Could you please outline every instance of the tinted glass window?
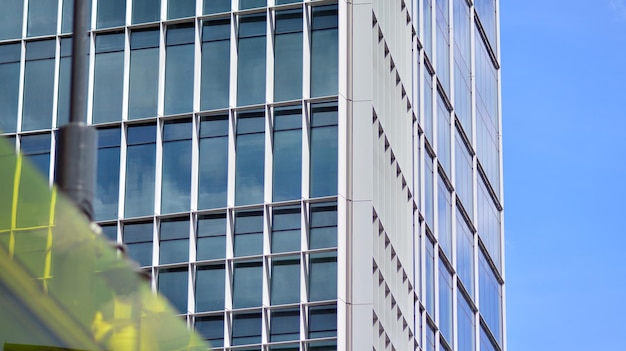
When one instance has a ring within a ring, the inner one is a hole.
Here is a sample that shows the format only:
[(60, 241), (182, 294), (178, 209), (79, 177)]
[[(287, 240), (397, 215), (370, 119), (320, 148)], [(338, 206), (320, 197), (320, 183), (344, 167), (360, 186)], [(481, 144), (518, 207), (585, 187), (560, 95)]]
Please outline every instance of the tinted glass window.
[(233, 316), (232, 329), (232, 345), (256, 344), (261, 342), (261, 332), (262, 326), (261, 313), (248, 313), (244, 314), (237, 314)]
[(98, 129), (98, 146), (95, 201), (94, 202), (94, 216), (95, 220), (115, 219), (118, 217), (119, 176), (120, 162), (120, 140), (121, 136), (119, 128), (111, 128), (107, 129)]
[(274, 305), (297, 303), (300, 301), (300, 260), (298, 256), (287, 256), (289, 257), (284, 257), (272, 259), (271, 282), (271, 288), (270, 292), (271, 300), (271, 304)]
[(227, 197), (228, 167), (228, 116), (217, 116), (203, 119), (200, 123), (199, 157), (198, 196), (198, 209), (226, 207)]
[(262, 298), (262, 278), (263, 274), (262, 269), (262, 263), (259, 261), (252, 261), (250, 262), (237, 262), (234, 264), (233, 281), (233, 308), (243, 308), (261, 306)]
[(195, 323), (195, 330), (197, 331), (209, 342), (212, 347), (222, 347), (224, 342), (223, 343), (224, 333), (224, 327), (223, 316), (215, 316), (196, 318)]
[(337, 114), (337, 106), (334, 104), (326, 104), (316, 104), (312, 106), (311, 127), (311, 134), (310, 141), (311, 145), (310, 158), (311, 165), (310, 170), (311, 174), (310, 185), (310, 197), (317, 197), (333, 195), (337, 195), (338, 149)]
[(97, 15), (96, 24), (97, 28), (113, 27), (118, 26), (123, 26), (125, 21), (126, 7), (126, 0), (108, 0), (104, 1), (97, 1)]
[(201, 110), (207, 110), (228, 107), (229, 103), (230, 60), (230, 21), (229, 19), (204, 22), (203, 28), (201, 88)]
[(17, 38), (21, 38), (22, 32), (23, 16), (21, 15), (23, 12), (24, 0), (5, 0), (1, 3), (3, 8), (0, 12), (0, 40)]
[(150, 266), (152, 263), (153, 241), (153, 226), (152, 222), (148, 222), (144, 223), (139, 223), (125, 224), (123, 227), (123, 242), (126, 246), (129, 257), (135, 261), (141, 266)]
[(319, 254), (310, 254), (309, 271), (309, 301), (331, 300), (337, 298), (337, 260), (336, 253), (319, 253)]
[(22, 130), (29, 130), (46, 129), (51, 128), (52, 124), (53, 101), (54, 89), (54, 72), (56, 40), (46, 40), (44, 41), (27, 42), (26, 47), (26, 57), (24, 77), (24, 102), (22, 120)]
[(195, 289), (196, 287), (196, 312), (222, 310), (224, 309), (225, 270), (224, 264), (218, 264), (216, 265), (202, 266), (198, 267), (196, 274)]
[(444, 263), (440, 258), (439, 265), (439, 325), (441, 333), (448, 343), (448, 344), (453, 345), (452, 332), (453, 325), (452, 304), (452, 278)]
[(189, 261), (189, 221), (186, 219), (163, 220), (160, 224), (160, 241), (159, 260), (160, 264), (165, 264)]
[(27, 36), (35, 36), (55, 34), (57, 25), (57, 18), (56, 14), (58, 9), (58, 0), (46, 0), (32, 1), (29, 2), (28, 17), (28, 21)]
[(322, 204), (311, 204), (310, 215), (309, 246), (310, 249), (315, 249), (327, 247), (337, 247), (337, 208), (335, 203), (324, 203)]
[(197, 230), (197, 249), (196, 258), (198, 261), (207, 260), (225, 257), (226, 231), (226, 218), (224, 214), (218, 214), (216, 215), (202, 216), (198, 219)]
[(166, 297), (177, 311), (180, 313), (187, 313), (187, 302), (188, 296), (187, 291), (188, 277), (188, 273), (186, 269), (170, 269), (168, 270), (163, 270), (159, 271), (157, 284), (159, 293)]
[(194, 66), (194, 26), (180, 25), (178, 26), (171, 26), (167, 29), (166, 52), (165, 93), (165, 114), (176, 114), (192, 111), (193, 96)]
[(239, 8), (242, 9), (246, 9), (266, 6), (266, 0), (239, 0)]
[(336, 306), (315, 306), (309, 308), (309, 326), (308, 337), (311, 338), (332, 337), (337, 335), (337, 311)]
[(275, 111), (274, 120), (273, 156), (273, 201), (279, 201), (298, 199), (301, 197), (302, 161), (302, 136), (301, 123), (302, 119), (300, 107), (296, 109), (279, 109)]
[(280, 101), (298, 99), (302, 96), (302, 60), (303, 46), (302, 23), (302, 10), (290, 10), (288, 11), (281, 11), (276, 13), (276, 22), (274, 44), (274, 101)]
[(301, 244), (301, 218), (300, 207), (275, 208), (273, 211), (271, 247), (272, 252), (277, 252), (296, 251), (300, 250)]
[(133, 0), (132, 11), (132, 22), (135, 23), (151, 22), (158, 21), (160, 17), (161, 0)]
[(195, 16), (195, 6), (196, 0), (177, 0), (175, 1), (168, 1), (168, 19)]
[(57, 126), (61, 126), (67, 124), (69, 121), (71, 72), (72, 38), (62, 38), (60, 44), (61, 48), (60, 53), (59, 74), (57, 112)]
[(203, 0), (203, 13), (206, 14), (218, 13), (222, 12), (226, 12), (230, 11), (231, 7), (231, 0)]
[(178, 122), (166, 123), (163, 128), (163, 151), (162, 172), (161, 209), (162, 213), (167, 213), (187, 211), (190, 207), (191, 177), (191, 121), (176, 121)]
[(446, 256), (451, 260), (452, 254), (452, 227), (451, 204), (451, 194), (440, 175), (438, 179), (438, 238), (441, 246)]
[(127, 136), (126, 177), (125, 208), (125, 217), (133, 217), (147, 215), (151, 215), (154, 211), (155, 164), (156, 138), (156, 129), (154, 125), (145, 125), (143, 126), (129, 126), (127, 132)]
[(240, 113), (237, 122), (236, 157), (235, 192), (235, 205), (241, 205), (259, 203), (263, 203), (264, 191), (264, 173), (265, 145), (264, 128), (265, 120), (263, 112)]
[[(0, 79), (3, 83), (0, 86), (0, 130), (7, 132), (15, 132), (17, 125), (18, 104), (19, 92), (20, 68), (21, 44), (14, 44), (0, 45)], [(3, 21), (0, 21), (0, 26), (2, 26)]]
[(21, 153), (26, 156), (28, 160), (32, 163), (45, 179), (48, 179), (50, 166), (50, 157), (51, 135), (47, 133), (43, 134), (25, 135), (20, 138)]
[(293, 309), (289, 310), (280, 310), (271, 312), (270, 331), (270, 342), (293, 340), (299, 339), (300, 317), (299, 309)]
[(234, 256), (243, 256), (258, 255), (262, 254), (263, 248), (263, 211), (251, 211), (249, 212), (240, 212), (236, 214), (235, 221), (234, 244)]
[(311, 96), (320, 96), (333, 95), (337, 94), (338, 88), (338, 28), (337, 5), (313, 7), (313, 12), (311, 40)]
[(96, 36), (96, 49), (93, 106), (93, 123), (100, 123), (121, 120), (122, 116), (123, 80), (124, 52), (124, 33), (115, 33)]
[(128, 115), (129, 119), (133, 119), (157, 116), (157, 110), (159, 51), (159, 30), (150, 30), (148, 31), (135, 31), (131, 33), (130, 44), (131, 48), (130, 59), (130, 79), (129, 108)]
[(239, 106), (263, 103), (265, 101), (266, 71), (266, 43), (265, 39), (266, 27), (266, 19), (265, 15), (261, 16), (255, 15), (242, 17), (239, 24), (238, 51), (237, 96), (237, 103)]

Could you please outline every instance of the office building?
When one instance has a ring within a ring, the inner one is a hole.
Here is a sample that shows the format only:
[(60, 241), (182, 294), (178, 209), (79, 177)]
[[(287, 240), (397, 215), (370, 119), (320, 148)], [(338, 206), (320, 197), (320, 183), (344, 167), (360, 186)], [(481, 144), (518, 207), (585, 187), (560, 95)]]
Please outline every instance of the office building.
[[(125, 243), (132, 258), (153, 275), (153, 289), (166, 295), (190, 326), (194, 326), (219, 350), (345, 350), (506, 351), (500, 86), (498, 0), (478, 0), (93, 0), (87, 120), (99, 129), (96, 220), (110, 239)], [(71, 0), (4, 0), (0, 24), (0, 124), (6, 138), (31, 159), (52, 184), (55, 174), (56, 129), (68, 121), (71, 38)]]

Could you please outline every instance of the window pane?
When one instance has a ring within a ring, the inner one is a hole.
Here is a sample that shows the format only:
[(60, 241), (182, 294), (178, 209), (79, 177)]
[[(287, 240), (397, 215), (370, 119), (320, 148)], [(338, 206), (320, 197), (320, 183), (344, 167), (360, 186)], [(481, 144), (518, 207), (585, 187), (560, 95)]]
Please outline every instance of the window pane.
[(234, 240), (234, 255), (239, 256), (260, 255), (263, 251), (263, 211), (254, 211), (252, 212), (241, 212), (236, 214)]
[(500, 214), (492, 198), (482, 177), (478, 181), (478, 194), (477, 199), (478, 209), (478, 213), (477, 227), (478, 233), (495, 265), (499, 268), (501, 267), (501, 243), (502, 237), (500, 223)]
[(442, 96), (438, 93), (437, 132), (438, 139), (437, 142), (437, 155), (447, 174), (451, 174), (451, 126), (450, 113), (445, 104)]
[(246, 9), (266, 6), (266, 0), (239, 0), (239, 9), (241, 10)]
[(222, 213), (217, 215), (203, 216), (198, 219), (197, 234), (197, 253), (196, 258), (198, 261), (207, 260), (225, 257), (226, 231), (226, 217)]
[(62, 126), (68, 123), (69, 121), (71, 72), (71, 64), (72, 42), (72, 38), (62, 38), (60, 44), (61, 48), (60, 52), (59, 77), (57, 111), (57, 126)]
[(276, 110), (274, 118), (273, 159), (273, 201), (280, 201), (298, 199), (301, 197), (302, 161), (302, 134), (301, 125), (302, 117), (300, 108), (296, 109), (282, 110)]
[(202, 266), (197, 268), (195, 285), (196, 293), (196, 312), (223, 310), (224, 306), (225, 272), (225, 267), (223, 263), (218, 265)]
[(279, 5), (293, 3), (298, 3), (303, 1), (301, 0), (275, 0), (276, 5)]
[(301, 247), (300, 241), (301, 237), (301, 220), (300, 207), (293, 208), (277, 208), (273, 210), (271, 246), (272, 252), (279, 252), (298, 251)]
[(242, 205), (258, 203), (263, 203), (264, 193), (264, 168), (265, 150), (264, 123), (265, 121), (263, 112), (254, 112), (252, 113), (240, 114), (237, 123), (236, 156), (235, 195), (235, 205)]
[[(0, 84), (0, 129), (4, 132), (15, 132), (17, 125), (18, 101), (19, 95), (20, 69), (21, 43), (16, 44), (0, 45), (0, 80), (3, 84)], [(6, 22), (0, 21), (0, 26)]]
[(284, 257), (272, 259), (271, 284), (271, 304), (276, 305), (294, 303), (298, 303), (300, 300), (300, 260), (298, 256)]
[(132, 22), (135, 23), (151, 22), (158, 21), (160, 17), (161, 0), (133, 0), (132, 17)]
[(274, 66), (274, 101), (280, 101), (297, 99), (301, 98), (302, 92), (302, 59), (303, 47), (302, 24), (302, 10), (290, 10), (288, 11), (281, 11), (276, 13), (276, 22), (274, 48), (274, 55), (275, 59)]
[(280, 310), (271, 312), (270, 331), (270, 342), (286, 341), (299, 339), (300, 321), (300, 316), (299, 309), (294, 309), (290, 310)]
[(423, 11), (424, 31), (424, 36), (421, 41), (424, 43), (425, 52), (428, 57), (432, 60), (433, 59), (432, 48), (432, 13), (433, 9), (432, 8), (432, 0), (423, 0), (422, 3), (423, 8), (422, 13)]
[(475, 328), (474, 321), (474, 314), (464, 296), (459, 292), (457, 295), (457, 303), (458, 307), (457, 311), (458, 327), (458, 351), (475, 351), (474, 341), (475, 339), (474, 328)]
[(449, 10), (448, 1), (436, 1), (437, 8), (436, 13), (436, 46), (437, 50), (436, 63), (436, 69), (439, 81), (446, 92), (449, 97), (450, 95), (450, 91), (449, 87), (450, 83), (450, 68), (449, 23)]
[(501, 340), (502, 317), (501, 296), (501, 286), (497, 279), (482, 250), (479, 250), (479, 294), (480, 312), (497, 341)]
[(177, 0), (173, 1), (169, 0), (168, 3), (168, 19), (178, 18), (185, 17), (190, 17), (195, 15), (195, 0)]
[(154, 206), (155, 148), (156, 129), (154, 125), (148, 125), (144, 126), (128, 126), (127, 139), (128, 145), (127, 149), (126, 170), (125, 216), (126, 217), (133, 217), (153, 214), (154, 210)]
[(113, 27), (118, 26), (123, 26), (125, 21), (126, 7), (126, 0), (108, 0), (104, 1), (97, 1), (97, 17), (96, 24), (97, 28)]
[(53, 98), (54, 88), (55, 40), (28, 42), (26, 45), (26, 57), (24, 79), (24, 102), (23, 111), (22, 130), (27, 130), (48, 129), (52, 127)]
[(438, 238), (441, 246), (446, 256), (451, 260), (452, 256), (452, 227), (451, 204), (451, 195), (441, 176), (438, 179)]
[(141, 266), (150, 266), (152, 263), (153, 241), (153, 226), (151, 221), (146, 223), (141, 223), (125, 224), (123, 227), (123, 243), (126, 245), (129, 257), (135, 261)]
[(425, 295), (426, 305), (426, 309), (431, 317), (434, 318), (435, 314), (434, 305), (435, 294), (434, 279), (435, 272), (434, 251), (433, 244), (429, 238), (426, 242), (425, 272), (426, 296)]
[(449, 345), (453, 345), (452, 330), (453, 319), (452, 312), (452, 278), (444, 263), (440, 258), (439, 263), (439, 325), (441, 333), (448, 343)]
[(157, 115), (158, 79), (159, 53), (159, 30), (151, 30), (149, 31), (136, 31), (131, 33), (130, 74), (129, 111), (129, 119), (149, 117), (153, 117)]
[(425, 204), (424, 213), (426, 221), (430, 228), (434, 228), (434, 178), (433, 163), (433, 159), (427, 152), (425, 156)]
[[(68, 33), (72, 32), (73, 28), (72, 29), (73, 23), (73, 0), (63, 0), (62, 9), (62, 24), (61, 33)], [(90, 11), (89, 12), (91, 15), (91, 10), (92, 2), (89, 2)]]
[[(163, 128), (163, 152), (162, 175), (162, 196), (161, 209), (162, 213), (180, 212), (189, 210), (190, 206), (191, 176), (191, 122), (184, 121), (165, 124)], [(169, 138), (168, 133), (177, 133)]]
[(456, 236), (457, 244), (457, 271), (460, 279), (470, 295), (473, 296), (474, 282), (474, 253), (473, 236), (468, 227), (460, 212), (457, 210), (457, 232)]
[(337, 311), (336, 306), (315, 306), (309, 308), (309, 327), (308, 338), (332, 337), (337, 335)]
[(238, 50), (238, 60), (237, 103), (240, 106), (263, 103), (265, 101), (266, 71), (266, 43), (265, 39), (266, 27), (266, 20), (265, 15), (261, 16), (256, 15), (241, 17), (239, 27)]
[(22, 36), (22, 30), (23, 16), (21, 15), (23, 12), (24, 0), (3, 0), (2, 5), (3, 9), (0, 13), (0, 40), (8, 39), (21, 38)]
[(324, 6), (313, 7), (313, 14), (311, 40), (311, 96), (315, 97), (320, 96), (335, 95), (338, 91), (338, 28), (337, 5), (330, 5)]
[(310, 155), (311, 163), (310, 196), (315, 197), (328, 196), (337, 194), (338, 150), (337, 113), (337, 107), (333, 104), (316, 104), (312, 106), (311, 127), (311, 157)]
[(196, 318), (195, 325), (195, 329), (209, 342), (211, 347), (223, 347), (224, 327), (223, 316), (219, 316), (215, 316)]
[(159, 252), (160, 256), (159, 260), (160, 264), (165, 264), (189, 261), (189, 221), (186, 219), (164, 220), (160, 224), (160, 248)]
[(50, 166), (50, 157), (51, 135), (47, 133), (43, 134), (27, 135), (21, 137), (21, 151), (23, 155), (27, 156), (27, 158), (41, 174), (46, 179), (48, 179)]
[(109, 240), (115, 242), (117, 241), (117, 225), (113, 224), (115, 225), (103, 225), (101, 226), (102, 234)]
[(203, 0), (203, 13), (206, 14), (218, 13), (222, 12), (226, 12), (230, 11), (231, 7), (231, 0)]
[(237, 314), (233, 316), (232, 345), (256, 344), (261, 342), (261, 336), (262, 322), (260, 313), (247, 313), (245, 314)]
[(215, 118), (208, 118), (201, 121), (200, 126), (199, 157), (198, 202), (198, 209), (226, 207), (227, 197), (228, 167), (228, 116), (220, 116)]
[(326, 203), (324, 204), (311, 204), (310, 223), (309, 244), (309, 248), (314, 249), (337, 246), (337, 208), (335, 203)]
[(333, 300), (337, 298), (337, 260), (336, 253), (331, 253), (310, 254), (309, 281), (309, 301)]
[(93, 106), (93, 123), (100, 123), (121, 120), (122, 114), (123, 82), (124, 50), (124, 33), (116, 33), (96, 36), (96, 49)]
[(119, 179), (120, 159), (120, 128), (111, 128), (107, 129), (98, 129), (98, 147), (97, 162), (96, 185), (96, 191), (94, 205), (94, 216), (95, 220), (117, 219), (118, 215)]
[(172, 269), (170, 270), (160, 270), (158, 276), (158, 289), (159, 293), (166, 297), (177, 311), (180, 313), (187, 313), (187, 302), (188, 296), (187, 291), (188, 277), (188, 273), (186, 269)]
[(170, 26), (167, 31), (166, 65), (165, 80), (165, 115), (191, 112), (193, 108), (194, 54), (194, 26)]
[[(55, 34), (57, 26), (57, 18), (56, 14), (58, 9), (58, 0), (43, 0), (35, 1), (31, 0), (29, 3), (27, 36), (38, 36)], [(2, 10), (6, 12), (6, 9)], [(21, 12), (19, 12), (20, 16)]]
[(233, 281), (233, 308), (244, 308), (261, 306), (262, 300), (262, 278), (263, 274), (262, 269), (262, 263), (259, 261), (253, 261), (251, 262), (238, 262), (234, 264)]
[(201, 109), (205, 110), (221, 108), (225, 108), (229, 106), (229, 89), (230, 67), (230, 20), (226, 20), (208, 21), (204, 23), (203, 30), (202, 57), (201, 90)]
[(337, 345), (336, 341), (324, 341), (320, 342), (309, 343), (306, 350), (310, 351), (337, 351)]
[(462, 202), (463, 207), (468, 214), (472, 217), (473, 215), (473, 191), (472, 158), (469, 154), (464, 142), (457, 131), (455, 143), (455, 173), (456, 177), (455, 181), (456, 185), (456, 189)]
[(432, 146), (434, 141), (433, 136), (433, 105), (432, 76), (427, 69), (423, 69), (424, 73), (424, 112), (423, 121), (425, 134), (427, 138)]

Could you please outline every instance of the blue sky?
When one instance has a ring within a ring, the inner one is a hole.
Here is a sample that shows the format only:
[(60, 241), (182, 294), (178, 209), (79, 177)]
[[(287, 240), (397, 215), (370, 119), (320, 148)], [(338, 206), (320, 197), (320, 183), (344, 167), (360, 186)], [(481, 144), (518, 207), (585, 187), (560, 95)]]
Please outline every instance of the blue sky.
[(508, 351), (545, 350), (626, 350), (626, 344), (626, 235), (625, 231), (626, 171), (626, 1), (620, 0), (500, 0), (501, 30), (503, 135), (504, 165)]

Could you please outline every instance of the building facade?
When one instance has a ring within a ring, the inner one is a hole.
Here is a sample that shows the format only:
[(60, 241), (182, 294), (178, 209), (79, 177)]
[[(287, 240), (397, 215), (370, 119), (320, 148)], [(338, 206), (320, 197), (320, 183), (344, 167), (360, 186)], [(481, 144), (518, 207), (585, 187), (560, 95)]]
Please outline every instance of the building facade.
[[(96, 220), (110, 239), (125, 243), (132, 258), (153, 275), (153, 289), (167, 296), (190, 326), (200, 331), (217, 350), (343, 350), (506, 351), (498, 0), (466, 0), (93, 0), (87, 120), (98, 129)], [(50, 182), (54, 182), (57, 127), (68, 122), (72, 2), (68, 0), (5, 0), (0, 18), (0, 125), (4, 138), (29, 157)]]

